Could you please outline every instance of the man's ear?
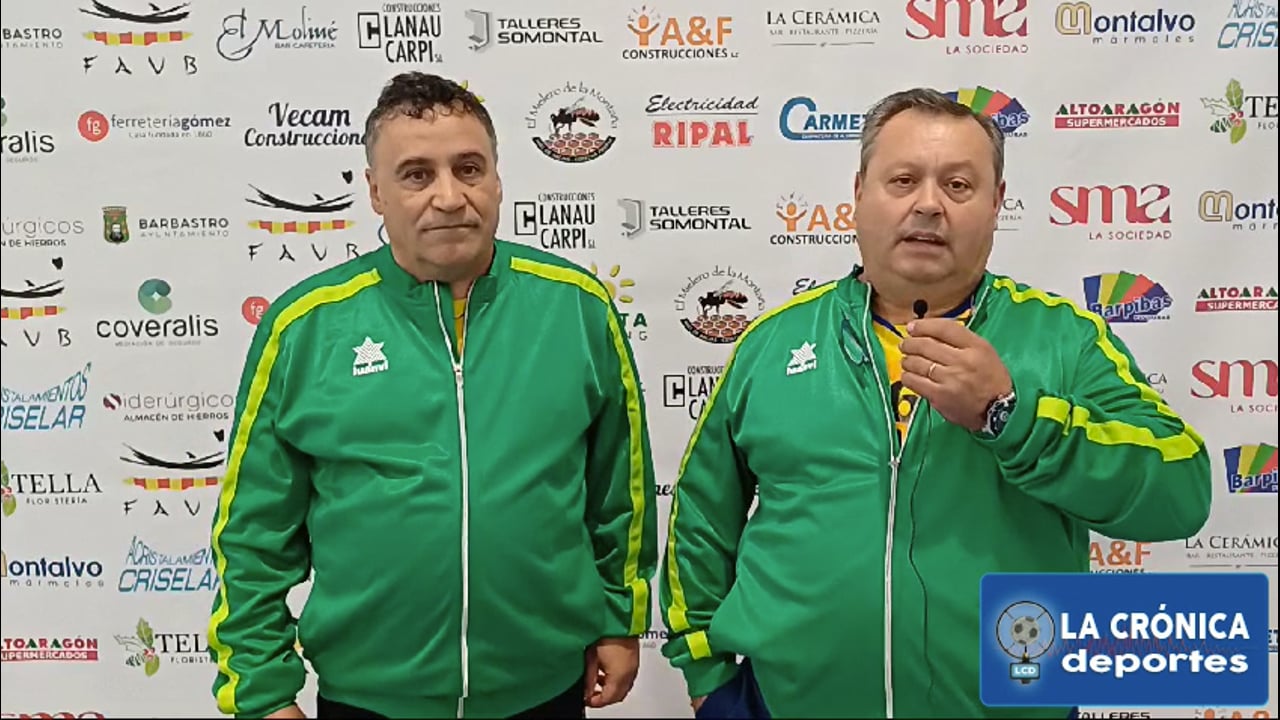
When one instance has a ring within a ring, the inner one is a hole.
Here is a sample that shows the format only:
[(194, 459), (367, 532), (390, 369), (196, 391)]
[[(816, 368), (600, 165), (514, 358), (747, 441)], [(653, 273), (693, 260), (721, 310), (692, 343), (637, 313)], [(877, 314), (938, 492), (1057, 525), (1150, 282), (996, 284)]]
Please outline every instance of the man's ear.
[(365, 172), (365, 176), (369, 189), (370, 200), (372, 208), (376, 214), (383, 215), (384, 203), (380, 196), (379, 188), (372, 168), (366, 168)]

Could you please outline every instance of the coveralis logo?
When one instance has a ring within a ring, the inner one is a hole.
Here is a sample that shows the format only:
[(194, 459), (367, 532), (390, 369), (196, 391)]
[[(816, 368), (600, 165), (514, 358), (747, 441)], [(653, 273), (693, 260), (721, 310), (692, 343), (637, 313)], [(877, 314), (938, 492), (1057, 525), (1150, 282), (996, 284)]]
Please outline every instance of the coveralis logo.
[(109, 136), (130, 141), (155, 141), (209, 139), (217, 136), (217, 130), (232, 127), (230, 116), (191, 115), (172, 113), (158, 113), (142, 115), (120, 115), (112, 112), (109, 117), (96, 110), (90, 110), (81, 114), (78, 124), (81, 136), (92, 143), (100, 142)]
[[(143, 468), (125, 478), (124, 483), (138, 490), (165, 495), (171, 493), (212, 488), (216, 490), (221, 478), (221, 472), (214, 472), (225, 464), (225, 454), (222, 449), (197, 455), (189, 450), (185, 452), (185, 459), (168, 459), (141, 451), (125, 443), (130, 455), (119, 458), (124, 462)], [(169, 507), (156, 495), (152, 516), (162, 515), (170, 516)], [(193, 517), (199, 514), (201, 504), (199, 500), (188, 500), (183, 501), (188, 514)], [(123, 511), (126, 516), (133, 512), (137, 499), (124, 500)], [(225, 443), (225, 431), (218, 430), (213, 433), (218, 445)]]
[[(220, 334), (218, 319), (190, 313), (184, 316), (161, 319), (153, 318), (111, 318), (98, 320), (95, 325), (96, 333), (99, 338), (111, 340), (116, 347), (175, 347), (200, 345), (204, 339), (215, 338)], [(137, 304), (150, 315), (165, 315), (174, 307), (173, 288), (165, 279), (153, 278), (141, 283), (136, 292)]]
[[(1139, 188), (1132, 185), (1060, 186), (1053, 189), (1050, 195), (1050, 223), (1056, 226), (1087, 225), (1102, 225), (1108, 229), (1089, 229), (1088, 240), (1136, 241), (1171, 238), (1171, 233), (1167, 229), (1142, 226), (1165, 225), (1170, 224), (1171, 210), (1169, 201), (1170, 189), (1165, 185), (1149, 184)], [(1124, 229), (1115, 229), (1115, 225), (1129, 225)]]
[(1257, 534), (1210, 534), (1200, 535), (1183, 540), (1189, 567), (1197, 570), (1212, 569), (1234, 570), (1243, 568), (1264, 567), (1276, 568), (1277, 559), (1277, 537), (1274, 533), (1269, 535)]
[(1025, 204), (1022, 198), (1006, 195), (1002, 203), (1002, 207), (998, 217), (997, 231), (1019, 231), (1025, 209)]
[(23, 25), (19, 26), (7, 26), (0, 29), (0, 47), (6, 50), (29, 50), (62, 49), (64, 32), (62, 28), (46, 26)]
[(597, 208), (595, 192), (553, 192), (539, 194), (536, 200), (515, 201), (513, 208), (513, 233), (517, 238), (537, 238), (539, 247), (549, 250), (568, 250), (593, 249), (597, 246), (594, 234), (597, 215)]
[(680, 232), (691, 231), (706, 232), (749, 231), (753, 229), (747, 218), (737, 213), (728, 205), (707, 205), (701, 204), (679, 205), (653, 204), (646, 201), (632, 198), (622, 198), (617, 203), (624, 213), (621, 225), (623, 236), (630, 239), (639, 237), (647, 231), (664, 232)]
[(84, 34), (84, 38), (95, 45), (82, 56), (82, 66), (85, 73), (110, 71), (115, 76), (129, 76), (194, 75), (199, 71), (195, 55), (183, 53), (193, 35), (190, 31), (188, 2), (162, 9), (158, 4), (149, 3), (147, 13), (118, 9), (100, 0), (90, 0), (79, 12), (105, 20)]
[(625, 332), (629, 340), (642, 342), (648, 340), (648, 324), (646, 316), (633, 307), (634, 297), (630, 294), (636, 285), (634, 280), (621, 275), (622, 270), (620, 265), (612, 265), (603, 274), (593, 262), (589, 269), (604, 285), (619, 314)]
[(9, 121), (10, 109), (5, 98), (0, 98), (0, 151), (7, 163), (28, 163), (35, 162), (56, 150), (56, 146), (53, 135), (22, 127), (21, 120), (12, 127)]
[(11, 662), (43, 661), (48, 662), (97, 662), (99, 651), (97, 638), (73, 637), (4, 637), (0, 649), (0, 661)]
[(125, 559), (125, 568), (119, 576), (118, 589), (123, 593), (164, 592), (197, 592), (216, 591), (220, 584), (214, 565), (212, 550), (206, 546), (183, 555), (173, 555), (157, 550), (136, 535), (132, 540)]
[(1096, 275), (1084, 278), (1084, 293), (1087, 306), (1090, 311), (1100, 315), (1110, 323), (1141, 323), (1169, 319), (1166, 311), (1174, 302), (1162, 286), (1144, 275), (1121, 272)]
[(342, 108), (324, 108), (296, 107), (288, 102), (274, 101), (266, 107), (271, 129), (261, 130), (253, 126), (245, 130), (243, 141), (246, 147), (260, 148), (269, 147), (349, 147), (363, 145), (365, 139), (363, 128), (353, 124), (351, 110)]
[(84, 403), (89, 389), (89, 375), (92, 363), (86, 363), (83, 369), (68, 377), (61, 383), (37, 392), (24, 392), (4, 386), (2, 391), (3, 401), (3, 429), (14, 431), (48, 431), (77, 430), (83, 427), (86, 407)]
[(761, 288), (744, 273), (731, 267), (717, 266), (713, 269), (687, 278), (675, 300), (676, 311), (681, 314), (681, 325), (694, 337), (711, 344), (727, 344), (735, 342), (752, 320), (765, 310), (766, 304)]
[(1231, 414), (1274, 414), (1277, 410), (1277, 388), (1280, 371), (1275, 360), (1237, 360), (1233, 361), (1215, 360), (1200, 360), (1191, 367), (1193, 384), (1190, 390), (1192, 396), (1201, 399), (1226, 399), (1231, 401), (1230, 410)]
[[(59, 316), (65, 314), (68, 308), (62, 304), (65, 288), (61, 277), (39, 283), (28, 279), (24, 280), (24, 286), (10, 288), (0, 287), (0, 297), (4, 305), (0, 307), (0, 320), (15, 320), (22, 321)], [(55, 272), (59, 274), (63, 271), (63, 258), (57, 257), (50, 261)]]
[(1147, 573), (1146, 561), (1152, 554), (1151, 543), (1103, 539), (1090, 543), (1090, 558), (1093, 573)]
[(25, 216), (27, 217), (4, 217), (0, 222), (0, 242), (5, 247), (11, 249), (56, 248), (66, 247), (70, 238), (81, 236), (85, 231), (85, 224), (82, 220), (57, 217)]
[(1202, 97), (1201, 100), (1205, 108), (1214, 118), (1209, 125), (1211, 133), (1227, 135), (1231, 144), (1237, 144), (1244, 139), (1250, 126), (1260, 131), (1274, 131), (1277, 127), (1277, 118), (1280, 118), (1280, 95), (1245, 95), (1241, 84), (1233, 78), (1227, 85), (1225, 94), (1222, 98)]
[(1179, 102), (1158, 100), (1153, 102), (1085, 103), (1061, 104), (1054, 118), (1055, 129), (1087, 129), (1160, 128), (1179, 127), (1181, 106)]
[(1024, 54), (1029, 50), (1023, 40), (1027, 35), (1026, 0), (908, 0), (906, 7), (907, 24), (906, 35), (913, 40), (950, 40), (945, 49), (948, 55), (971, 54)]
[(1257, 493), (1276, 494), (1278, 481), (1277, 447), (1267, 444), (1253, 444), (1238, 446), (1224, 449), (1224, 456), (1228, 491), (1233, 494)]
[(489, 11), (471, 9), (466, 11), (466, 18), (471, 24), (470, 42), (469, 47), (472, 51), (485, 52), (497, 46), (596, 45), (604, 43), (597, 30), (585, 28), (581, 16), (522, 16), (496, 17)]
[(1280, 33), (1277, 29), (1277, 6), (1273, 3), (1260, 0), (1232, 0), (1226, 20), (1219, 31), (1217, 39), (1217, 48), (1227, 50), (1245, 48), (1263, 48), (1275, 49), (1280, 46)]
[(793, 141), (854, 141), (862, 138), (864, 114), (842, 112), (838, 113), (819, 112), (819, 105), (812, 99), (805, 96), (798, 96), (790, 99), (782, 106), (779, 116), (779, 131), (785, 139)]
[(1198, 294), (1195, 306), (1196, 312), (1275, 311), (1280, 300), (1275, 286), (1223, 286), (1202, 288)]
[(838, 9), (816, 10), (795, 9), (787, 11), (766, 11), (766, 23), (771, 45), (778, 46), (842, 47), (857, 45), (873, 45), (878, 39), (881, 21), (878, 11), (871, 9)]
[(643, 5), (629, 13), (626, 26), (635, 38), (636, 46), (624, 49), (622, 55), (623, 60), (650, 60), (737, 59), (739, 52), (729, 47), (729, 38), (733, 33), (731, 16), (679, 15), (664, 16), (656, 9)]
[(975, 88), (967, 88), (947, 93), (947, 97), (970, 108), (976, 113), (990, 117), (1006, 137), (1026, 137), (1026, 131), (1018, 131), (1031, 120), (1029, 114), (1018, 100), (1000, 91), (979, 86)]
[(357, 12), (358, 48), (369, 50), (380, 50), (388, 63), (439, 64), (443, 58), (437, 47), (442, 31), (440, 3), (430, 2), (411, 3), (383, 3), (383, 11)]
[(266, 298), (259, 296), (252, 296), (247, 298), (242, 305), (242, 315), (247, 322), (252, 325), (258, 325), (262, 317), (269, 307), (270, 303)]
[[(526, 115), (525, 120), (528, 130), (541, 131), (532, 138), (534, 144), (546, 157), (566, 163), (581, 163), (594, 160), (605, 154), (615, 144), (618, 125), (618, 115), (613, 105), (603, 94), (581, 82), (570, 82), (540, 94), (537, 101)], [(607, 127), (602, 124), (602, 112), (608, 116)]]
[(1238, 202), (1232, 191), (1226, 190), (1209, 190), (1202, 193), (1199, 200), (1199, 216), (1202, 221), (1217, 223), (1231, 223), (1231, 230), (1239, 232), (1272, 231), (1280, 227), (1280, 216), (1277, 212), (1277, 201), (1275, 197), (1265, 200), (1254, 199)]
[[(260, 214), (249, 222), (250, 229), (281, 237), (277, 261), (297, 262), (287, 240), (296, 237), (344, 231), (354, 226), (355, 222), (345, 215), (354, 203), (352, 192), (347, 192), (327, 197), (315, 191), (307, 200), (294, 201), (262, 190), (249, 184), (256, 197), (246, 198), (248, 204), (274, 211)], [(321, 242), (310, 242), (311, 253), (319, 263), (325, 261), (329, 254), (329, 246)], [(263, 242), (250, 241), (248, 248), (250, 261), (254, 260), (264, 246)], [(356, 244), (348, 242), (346, 260), (359, 255)], [(341, 173), (342, 183), (350, 185), (354, 177), (353, 171), (347, 170)]]
[(1197, 22), (1195, 16), (1188, 13), (1166, 12), (1162, 7), (1152, 12), (1131, 11), (1112, 14), (1100, 14), (1095, 16), (1091, 4), (1087, 2), (1063, 2), (1058, 5), (1055, 17), (1055, 25), (1058, 33), (1068, 36), (1090, 36), (1093, 45), (1132, 46), (1141, 47), (1195, 42), (1194, 32)]
[(832, 205), (812, 204), (802, 195), (793, 192), (780, 198), (775, 205), (775, 214), (782, 224), (782, 231), (770, 235), (770, 244), (774, 246), (815, 245), (849, 245), (856, 241), (853, 203), (844, 202)]
[(0, 460), (0, 484), (3, 488), (2, 512), (5, 517), (10, 516), (21, 509), (29, 507), (36, 508), (78, 506), (88, 505), (91, 499), (95, 499), (103, 493), (94, 473), (11, 473), (5, 464)]
[(19, 557), (11, 558), (5, 553), (0, 553), (3, 557), (2, 567), (3, 583), (7, 588), (75, 588), (106, 587), (102, 577), (104, 570), (103, 565), (96, 560), (87, 560), (66, 555), (59, 557)]
[(691, 421), (695, 421), (699, 418), (714, 387), (724, 369), (723, 365), (690, 365), (682, 374), (665, 374), (663, 378), (663, 407), (683, 409)]
[(339, 35), (337, 21), (332, 19), (318, 19), (308, 14), (306, 5), (302, 5), (297, 12), (288, 18), (277, 17), (257, 18), (250, 19), (245, 10), (224, 17), (216, 43), (217, 52), (225, 60), (236, 62), (242, 61), (251, 56), (259, 46), (267, 50), (331, 50), (337, 47), (336, 41)]
[(656, 94), (649, 97), (645, 112), (652, 120), (653, 148), (729, 148), (750, 147), (753, 139), (748, 118), (758, 115), (759, 95), (747, 100), (736, 96), (724, 97), (676, 98), (663, 94)]
[(235, 396), (228, 393), (173, 392), (165, 394), (111, 393), (104, 396), (102, 400), (104, 408), (112, 412), (121, 411), (120, 421), (126, 423), (158, 423), (169, 424), (185, 422), (229, 422), (235, 405)]

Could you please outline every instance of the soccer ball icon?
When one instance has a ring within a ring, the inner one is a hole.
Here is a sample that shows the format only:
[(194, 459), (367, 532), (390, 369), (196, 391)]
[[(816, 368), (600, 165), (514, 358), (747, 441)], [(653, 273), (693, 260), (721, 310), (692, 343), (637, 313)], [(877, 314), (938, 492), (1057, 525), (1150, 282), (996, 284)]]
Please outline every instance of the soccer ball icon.
[(1014, 620), (1011, 629), (1011, 636), (1015, 643), (1022, 646), (1027, 647), (1033, 646), (1037, 641), (1040, 635), (1040, 629), (1036, 620), (1029, 616), (1024, 616)]

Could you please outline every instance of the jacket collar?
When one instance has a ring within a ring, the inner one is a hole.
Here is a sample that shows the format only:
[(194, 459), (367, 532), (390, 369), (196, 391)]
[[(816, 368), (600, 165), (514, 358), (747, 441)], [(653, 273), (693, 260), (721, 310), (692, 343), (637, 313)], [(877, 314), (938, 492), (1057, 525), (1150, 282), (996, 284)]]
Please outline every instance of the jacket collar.
[[(433, 281), (421, 282), (396, 262), (389, 244), (374, 252), (373, 262), (381, 278), (381, 285), (395, 297), (417, 304), (435, 304), (437, 292), (442, 303), (452, 301), (448, 283)], [(477, 278), (471, 291), (470, 300), (472, 304), (484, 304), (492, 300), (504, 284), (510, 272), (511, 252), (505, 241), (495, 239), (493, 259), (487, 271)]]
[[(862, 265), (854, 265), (852, 271), (838, 282), (837, 292), (845, 306), (847, 316), (854, 328), (863, 328), (870, 327), (871, 298), (872, 287), (861, 279), (865, 269)], [(976, 328), (982, 321), (991, 292), (997, 276), (989, 271), (984, 271), (975, 291), (973, 305), (973, 314), (969, 324), (969, 328)]]

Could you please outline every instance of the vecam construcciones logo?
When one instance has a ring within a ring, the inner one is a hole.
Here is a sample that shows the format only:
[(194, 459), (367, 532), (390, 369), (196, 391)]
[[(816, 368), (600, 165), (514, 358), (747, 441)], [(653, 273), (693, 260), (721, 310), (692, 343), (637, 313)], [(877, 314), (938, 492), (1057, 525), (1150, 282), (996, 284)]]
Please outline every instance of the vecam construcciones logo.
[(618, 115), (612, 103), (599, 91), (582, 83), (571, 81), (539, 95), (538, 99), (524, 118), (528, 129), (536, 132), (531, 141), (546, 157), (562, 162), (574, 164), (595, 160), (605, 154), (615, 144), (618, 125)]
[(1054, 119), (1055, 129), (1084, 129), (1165, 128), (1180, 127), (1181, 106), (1179, 102), (1157, 100), (1153, 102), (1073, 103), (1060, 105)]
[(1144, 275), (1126, 272), (1102, 274), (1086, 277), (1083, 282), (1086, 305), (1089, 310), (1101, 316), (1110, 323), (1142, 323), (1168, 319), (1166, 311), (1174, 302), (1162, 286)]
[(1228, 493), (1233, 494), (1277, 494), (1278, 468), (1277, 447), (1266, 443), (1235, 446), (1224, 450), (1224, 458)]
[(353, 120), (351, 109), (341, 108), (311, 107), (295, 106), (288, 102), (274, 101), (266, 107), (269, 126), (265, 131), (253, 126), (245, 130), (243, 140), (244, 146), (253, 148), (276, 147), (353, 147), (363, 145), (365, 140), (362, 120)]

